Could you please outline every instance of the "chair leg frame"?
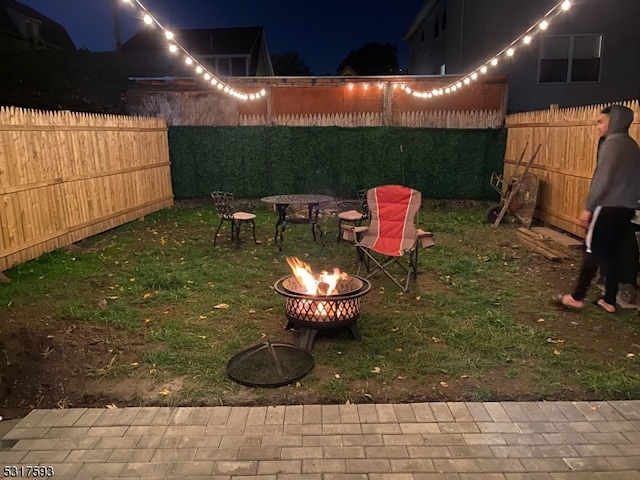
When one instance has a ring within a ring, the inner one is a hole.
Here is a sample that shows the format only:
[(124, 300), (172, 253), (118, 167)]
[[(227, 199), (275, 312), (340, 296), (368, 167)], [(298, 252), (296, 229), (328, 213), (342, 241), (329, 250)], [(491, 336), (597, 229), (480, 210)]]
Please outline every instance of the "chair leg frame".
[[(254, 220), (236, 220), (230, 219), (231, 225), (231, 241), (233, 242), (235, 238), (236, 246), (240, 247), (240, 226), (243, 221), (247, 221), (251, 223), (252, 227), (252, 234), (254, 242), (258, 245), (255, 229), (256, 229)], [(225, 220), (223, 218), (218, 226), (214, 235), (214, 246), (216, 246), (218, 234), (220, 229), (222, 225)]]
[[(358, 256), (358, 266), (357, 275), (359, 275), (362, 265), (364, 265), (367, 272), (367, 279), (380, 271), (384, 273), (397, 285), (405, 292), (408, 292), (409, 282), (412, 277), (417, 278), (418, 252), (416, 245), (413, 250), (409, 252), (409, 265), (408, 267), (401, 262), (402, 257), (387, 256), (384, 260), (379, 261), (364, 247), (357, 246)], [(406, 277), (404, 285), (389, 272), (386, 268), (395, 262), (405, 271)], [(372, 262), (376, 265), (371, 269), (370, 262)]]
[(220, 229), (224, 221), (225, 220), (221, 220), (215, 232), (214, 237), (214, 243), (213, 241), (214, 246), (216, 246), (218, 235)]

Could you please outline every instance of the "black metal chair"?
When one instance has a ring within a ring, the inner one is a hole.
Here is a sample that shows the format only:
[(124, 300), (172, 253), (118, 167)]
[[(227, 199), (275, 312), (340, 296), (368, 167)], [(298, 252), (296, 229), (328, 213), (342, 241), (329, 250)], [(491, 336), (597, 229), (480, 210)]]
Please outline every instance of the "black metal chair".
[(240, 225), (244, 222), (250, 222), (252, 226), (253, 238), (255, 243), (258, 243), (255, 233), (255, 224), (254, 220), (256, 215), (251, 213), (240, 211), (234, 211), (233, 202), (234, 204), (234, 197), (233, 193), (218, 191), (211, 192), (214, 206), (220, 219), (220, 223), (217, 228), (214, 237), (214, 246), (216, 245), (218, 233), (223, 223), (227, 221), (231, 223), (231, 240), (234, 241), (234, 235), (238, 247), (240, 244)]
[(339, 201), (338, 204), (338, 235), (337, 242), (340, 242), (340, 240), (343, 235), (343, 223), (347, 223), (356, 226), (360, 226), (364, 220), (367, 220), (369, 215), (366, 196), (367, 194), (367, 189), (362, 189), (357, 192), (358, 199)]

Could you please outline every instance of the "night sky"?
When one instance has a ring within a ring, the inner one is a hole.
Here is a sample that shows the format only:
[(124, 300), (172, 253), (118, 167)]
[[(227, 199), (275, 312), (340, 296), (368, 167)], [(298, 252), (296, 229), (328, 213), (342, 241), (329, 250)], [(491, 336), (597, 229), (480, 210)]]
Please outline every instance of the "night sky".
[[(402, 69), (407, 67), (407, 46), (402, 39), (425, 0), (397, 0), (390, 2), (379, 0), (322, 0), (318, 2), (296, 0), (141, 0), (150, 12), (167, 28), (214, 28), (260, 26), (265, 28), (267, 43), (271, 54), (297, 51), (315, 75), (334, 75), (337, 65), (351, 52), (370, 42), (389, 43), (398, 45), (398, 59)], [(22, 3), (32, 7), (64, 26), (78, 48), (86, 47), (91, 51), (111, 51), (116, 48), (111, 0), (18, 0)], [(126, 41), (142, 27), (138, 8), (120, 2), (121, 41)]]

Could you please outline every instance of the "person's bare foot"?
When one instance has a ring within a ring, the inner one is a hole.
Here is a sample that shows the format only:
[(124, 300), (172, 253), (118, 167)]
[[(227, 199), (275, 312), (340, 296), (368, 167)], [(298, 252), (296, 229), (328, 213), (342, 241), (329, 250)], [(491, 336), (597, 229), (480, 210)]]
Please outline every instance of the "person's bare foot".
[(616, 306), (608, 303), (602, 298), (595, 300), (594, 305), (595, 305), (601, 308), (608, 313), (615, 313), (616, 311)]
[(583, 309), (584, 305), (584, 301), (575, 300), (571, 294), (566, 294), (564, 295), (560, 294), (553, 297), (553, 302), (558, 305), (563, 307), (568, 310), (579, 311)]
[(584, 308), (584, 302), (579, 300), (575, 300), (574, 297), (570, 294), (566, 294), (562, 296), (562, 298), (561, 303), (566, 307), (574, 308), (575, 309), (579, 309), (577, 310)]

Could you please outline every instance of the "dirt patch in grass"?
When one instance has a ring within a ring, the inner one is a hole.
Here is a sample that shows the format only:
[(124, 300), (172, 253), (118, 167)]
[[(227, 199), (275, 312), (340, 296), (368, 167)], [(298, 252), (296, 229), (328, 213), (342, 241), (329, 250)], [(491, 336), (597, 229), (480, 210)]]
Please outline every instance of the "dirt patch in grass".
[[(599, 394), (570, 379), (550, 394), (539, 389), (531, 373), (542, 364), (533, 357), (512, 366), (508, 357), (502, 365), (479, 370), (470, 369), (463, 374), (433, 373), (418, 380), (402, 372), (383, 380), (377, 378), (341, 380), (340, 370), (333, 365), (317, 363), (310, 376), (318, 388), (303, 388), (295, 384), (274, 389), (251, 389), (227, 382), (213, 397), (194, 387), (191, 371), (175, 372), (155, 367), (153, 356), (163, 350), (163, 343), (151, 341), (152, 330), (166, 318), (191, 316), (194, 322), (210, 322), (219, 311), (213, 308), (219, 301), (212, 295), (208, 311), (199, 315), (189, 309), (189, 297), (158, 303), (158, 316), (150, 319), (148, 327), (125, 329), (102, 323), (93, 323), (71, 319), (51, 307), (63, 294), (2, 307), (0, 327), (0, 415), (6, 418), (20, 417), (34, 408), (102, 407), (112, 405), (225, 405), (305, 404), (329, 402), (382, 402), (528, 400), (555, 399), (578, 400), (597, 398)], [(519, 276), (525, 279), (518, 287), (518, 298), (504, 303), (501, 307), (521, 325), (548, 334), (549, 348), (557, 348), (560, 356), (568, 348), (585, 364), (613, 365), (640, 360), (640, 317), (635, 310), (622, 311), (615, 315), (603, 314), (590, 304), (580, 313), (567, 312), (549, 305), (553, 293), (565, 292), (573, 282), (581, 256), (580, 250), (562, 249), (568, 257), (560, 262), (552, 262), (526, 249), (515, 237), (513, 228), (506, 227), (498, 234), (489, 228), (477, 228), (472, 235), (461, 240), (471, 245), (471, 253), (493, 252), (496, 256), (490, 261), (496, 289), (511, 288), (512, 277), (500, 275), (502, 257), (521, 265)], [(447, 295), (457, 280), (454, 275), (423, 269), (410, 291), (433, 296), (429, 302), (413, 293), (402, 295), (388, 282), (382, 290), (374, 280), (374, 288), (363, 300), (363, 315), (393, 310), (424, 308), (425, 314), (438, 313), (437, 295)], [(126, 238), (139, 252), (172, 242), (185, 244), (203, 242), (209, 247), (212, 224), (178, 226), (173, 218), (161, 219), (153, 224), (128, 227), (111, 243), (116, 244)], [(297, 333), (285, 330), (284, 308), (279, 297), (273, 304), (242, 315), (273, 340), (296, 344)], [(111, 277), (122, 265), (112, 264), (102, 273), (78, 287), (78, 294), (91, 295), (94, 304), (112, 287)], [(262, 228), (261, 246), (244, 243), (243, 250), (260, 249), (275, 250), (270, 237), (272, 218)], [(324, 353), (333, 342), (352, 342), (348, 331), (332, 337), (319, 337), (314, 347)], [(419, 339), (426, 349), (448, 351), (449, 344), (433, 337)], [(78, 251), (101, 252), (110, 234), (106, 232), (104, 243), (82, 242)], [(251, 296), (252, 280), (238, 284), (238, 292)], [(277, 295), (268, 290), (273, 278), (262, 280), (263, 295)], [(436, 233), (436, 241), (441, 242), (448, 237)], [(387, 301), (390, 296), (401, 300), (390, 305)], [(175, 295), (184, 294), (184, 288), (175, 288)], [(335, 239), (335, 232), (327, 232), (327, 239)], [(229, 238), (220, 237), (224, 249)], [(590, 299), (596, 296), (596, 289), (590, 291)], [(411, 364), (403, 367), (410, 373)], [(275, 256), (274, 263), (283, 261)]]
[[(82, 323), (54, 322), (45, 308), (34, 305), (27, 308), (9, 312), (9, 318), (4, 318), (0, 338), (0, 394), (2, 415), (7, 418), (23, 414), (34, 408), (64, 408), (82, 406), (104, 406), (110, 403), (118, 403), (123, 398), (130, 398), (134, 389), (109, 387), (109, 376), (121, 376), (128, 369), (117, 366), (135, 364), (138, 359), (138, 352), (149, 347), (141, 336), (115, 330), (107, 326), (89, 325)], [(136, 390), (140, 383), (136, 380)], [(116, 383), (123, 382), (121, 377)]]

